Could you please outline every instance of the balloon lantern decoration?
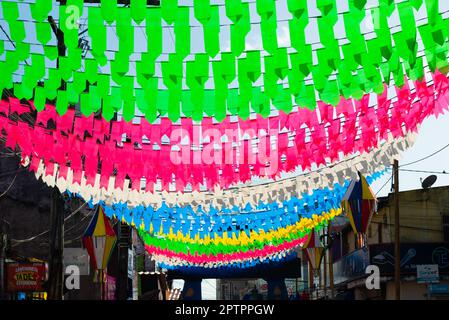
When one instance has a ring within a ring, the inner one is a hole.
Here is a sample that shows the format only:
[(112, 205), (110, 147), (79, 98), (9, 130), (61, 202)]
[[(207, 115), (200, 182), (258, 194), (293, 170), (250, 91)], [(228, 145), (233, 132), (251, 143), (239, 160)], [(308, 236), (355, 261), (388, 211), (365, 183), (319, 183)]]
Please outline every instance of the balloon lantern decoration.
[(377, 200), (365, 177), (359, 173), (359, 177), (351, 182), (342, 200), (342, 207), (348, 218), (352, 228), (357, 237), (357, 242), (359, 247), (363, 247), (366, 243), (366, 234), (373, 215), (377, 210)]
[(315, 275), (317, 275), (319, 271), (322, 259), (325, 253), (325, 249), (320, 240), (317, 230), (313, 229), (304, 245), (303, 244), (303, 249), (305, 252)]
[(103, 284), (106, 270), (112, 252), (116, 243), (117, 239), (116, 235), (111, 225), (109, 220), (105, 215), (102, 207), (98, 205), (96, 212), (84, 234), (83, 239), (83, 243), (89, 255), (92, 266), (96, 273), (96, 279)]

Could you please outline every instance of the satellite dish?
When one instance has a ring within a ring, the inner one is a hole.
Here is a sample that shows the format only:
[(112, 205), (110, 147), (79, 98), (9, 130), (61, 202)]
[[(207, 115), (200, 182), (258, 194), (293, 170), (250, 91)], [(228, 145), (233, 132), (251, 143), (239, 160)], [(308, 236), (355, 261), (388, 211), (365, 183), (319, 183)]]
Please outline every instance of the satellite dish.
[(422, 182), (422, 188), (426, 190), (427, 189), (428, 189), (436, 182), (437, 178), (437, 176), (436, 175), (433, 175), (429, 176), (425, 179)]

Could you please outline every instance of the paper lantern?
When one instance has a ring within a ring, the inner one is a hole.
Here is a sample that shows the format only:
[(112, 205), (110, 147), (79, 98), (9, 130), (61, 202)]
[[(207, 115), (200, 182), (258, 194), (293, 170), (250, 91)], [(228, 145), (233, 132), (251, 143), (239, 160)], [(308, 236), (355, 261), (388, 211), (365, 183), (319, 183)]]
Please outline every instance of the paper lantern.
[(115, 233), (111, 226), (109, 219), (105, 215), (102, 207), (99, 206), (83, 236), (83, 243), (91, 259), (92, 265), (95, 270), (102, 271), (106, 269), (108, 264), (109, 259), (116, 242), (117, 238)]
[(359, 173), (359, 179), (352, 181), (348, 188), (346, 193), (343, 198), (342, 202), (342, 206), (349, 220), (355, 234), (361, 234), (365, 235), (368, 229), (372, 216), (377, 209), (377, 200), (365, 177)]

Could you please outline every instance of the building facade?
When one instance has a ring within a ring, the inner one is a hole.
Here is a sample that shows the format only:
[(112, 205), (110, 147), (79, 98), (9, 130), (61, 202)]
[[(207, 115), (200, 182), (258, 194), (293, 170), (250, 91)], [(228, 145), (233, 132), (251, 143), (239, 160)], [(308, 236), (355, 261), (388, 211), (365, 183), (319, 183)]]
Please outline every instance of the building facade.
[[(34, 174), (19, 166), (19, 158), (12, 157), (0, 157), (0, 228), (0, 285), (0, 299), (46, 299), (48, 289), (46, 283), (49, 279), (52, 243), (50, 236), (54, 225), (51, 220), (52, 189), (34, 177)], [(68, 265), (75, 265), (79, 267), (80, 275), (80, 288), (70, 290), (62, 283), (61, 298), (69, 300), (126, 299), (137, 299), (152, 289), (145, 281), (142, 286), (141, 272), (155, 272), (155, 265), (146, 251), (143, 244), (136, 231), (117, 220), (111, 222), (119, 240), (110, 257), (104, 288), (95, 280), (95, 272), (91, 266), (87, 253), (83, 248), (82, 237), (93, 216), (93, 210), (79, 198), (65, 196), (64, 207), (60, 212), (63, 216), (62, 248), (63, 272)], [(39, 279), (34, 288), (20, 287), (9, 280), (25, 275), (16, 270), (29, 270), (26, 276)]]
[[(412, 300), (441, 299), (449, 299), (449, 186), (436, 188), (399, 192), (400, 214), (401, 270), (401, 299)], [(378, 212), (374, 214), (366, 236), (365, 246), (360, 246), (360, 239), (356, 237), (347, 220), (344, 224), (340, 219), (338, 231), (330, 251), (327, 255), (332, 255), (333, 261), (332, 265), (335, 285), (334, 298), (362, 300), (369, 299), (394, 299), (394, 255), (395, 220), (394, 215), (394, 197), (392, 193), (388, 196), (379, 199)], [(380, 289), (367, 289), (366, 282), (368, 275), (366, 271), (369, 265), (378, 267), (380, 272)], [(438, 273), (436, 283), (431, 283), (422, 276), (421, 270), (429, 266)], [(323, 273), (324, 266), (320, 266)], [(328, 288), (331, 283), (327, 282)]]

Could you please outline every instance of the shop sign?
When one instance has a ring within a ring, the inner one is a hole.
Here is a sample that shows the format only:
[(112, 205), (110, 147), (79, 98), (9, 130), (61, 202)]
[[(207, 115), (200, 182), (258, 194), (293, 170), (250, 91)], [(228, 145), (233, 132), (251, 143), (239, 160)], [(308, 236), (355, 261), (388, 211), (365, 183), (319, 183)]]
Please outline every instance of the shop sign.
[(67, 266), (69, 266), (74, 265), (78, 267), (80, 272), (80, 275), (90, 275), (89, 256), (86, 249), (80, 248), (64, 248), (63, 256), (64, 270), (66, 270)]
[(105, 300), (116, 300), (116, 295), (115, 297), (116, 291), (116, 278), (112, 276), (108, 275), (106, 275), (106, 283), (104, 284), (105, 286)]
[(354, 251), (347, 255), (342, 257), (339, 261), (335, 262), (333, 266), (334, 268), (334, 282), (337, 284), (353, 280), (361, 277), (366, 275), (366, 269), (370, 262), (370, 257), (368, 249), (365, 247)]
[(44, 291), (43, 286), (42, 288), (43, 283), (46, 279), (46, 271), (47, 269), (45, 263), (6, 263), (7, 283), (7, 290), (10, 292), (19, 292), (34, 291), (32, 292)]
[(417, 283), (438, 283), (439, 281), (439, 270), (438, 265), (432, 264), (428, 264), (430, 265), (418, 265), (416, 266), (417, 272)]
[(132, 249), (128, 249), (128, 267), (127, 271), (128, 275), (128, 278), (133, 279), (134, 265), (134, 251)]
[(431, 294), (449, 294), (449, 284), (430, 284), (429, 286), (429, 290)]

